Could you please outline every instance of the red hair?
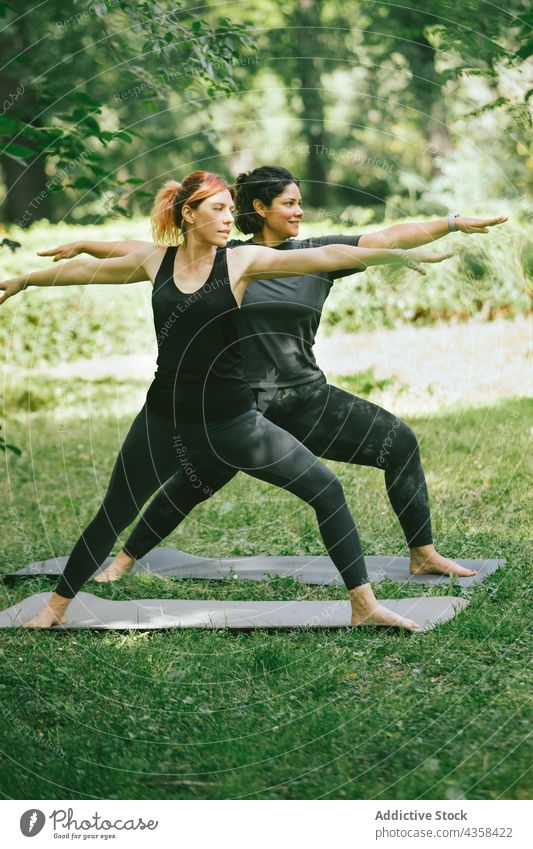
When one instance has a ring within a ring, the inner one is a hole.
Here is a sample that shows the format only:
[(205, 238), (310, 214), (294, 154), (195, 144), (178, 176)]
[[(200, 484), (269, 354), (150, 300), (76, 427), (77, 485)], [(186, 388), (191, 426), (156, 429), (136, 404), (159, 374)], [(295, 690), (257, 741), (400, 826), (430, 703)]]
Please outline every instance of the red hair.
[(152, 229), (154, 241), (159, 244), (176, 245), (180, 236), (184, 231), (182, 216), (182, 211), (184, 204), (194, 208), (204, 200), (220, 191), (225, 190), (229, 191), (232, 197), (236, 197), (234, 189), (228, 185), (224, 179), (215, 174), (204, 171), (196, 171), (186, 176), (181, 183), (175, 180), (168, 180), (157, 193), (154, 202), (151, 213)]

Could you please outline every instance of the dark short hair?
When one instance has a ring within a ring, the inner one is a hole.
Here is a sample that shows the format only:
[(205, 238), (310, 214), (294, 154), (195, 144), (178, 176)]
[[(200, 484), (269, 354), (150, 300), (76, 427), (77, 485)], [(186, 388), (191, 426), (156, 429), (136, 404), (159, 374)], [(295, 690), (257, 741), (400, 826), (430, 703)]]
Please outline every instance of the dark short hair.
[(260, 232), (264, 224), (264, 220), (255, 210), (252, 202), (256, 199), (261, 200), (266, 206), (270, 206), (273, 199), (279, 196), (287, 186), (293, 183), (299, 186), (301, 182), (285, 168), (273, 166), (261, 166), (249, 172), (239, 174), (235, 182), (236, 190), (236, 196), (235, 200), (236, 208), (235, 222), (238, 229), (245, 234), (254, 234)]

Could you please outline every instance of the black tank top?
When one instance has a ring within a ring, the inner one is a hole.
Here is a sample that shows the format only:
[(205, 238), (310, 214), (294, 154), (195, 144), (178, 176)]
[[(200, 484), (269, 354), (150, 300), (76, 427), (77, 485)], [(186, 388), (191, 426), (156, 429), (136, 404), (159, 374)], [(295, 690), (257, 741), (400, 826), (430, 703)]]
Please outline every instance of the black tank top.
[(173, 272), (177, 246), (167, 248), (154, 282), (152, 304), (158, 349), (157, 369), (147, 397), (147, 407), (168, 419), (187, 422), (212, 422), (234, 417), (254, 406), (254, 396), (244, 377), (241, 354), (239, 349), (237, 320), (239, 309), (230, 286), (225, 248), (217, 248), (213, 267), (207, 280), (199, 290), (187, 294), (178, 289), (174, 281)]

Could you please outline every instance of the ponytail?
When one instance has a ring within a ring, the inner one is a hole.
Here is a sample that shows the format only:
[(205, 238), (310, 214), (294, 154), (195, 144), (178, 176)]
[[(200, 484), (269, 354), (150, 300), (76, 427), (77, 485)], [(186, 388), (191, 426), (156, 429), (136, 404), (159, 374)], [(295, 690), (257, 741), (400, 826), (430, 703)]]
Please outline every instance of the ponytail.
[(178, 243), (180, 232), (176, 222), (175, 211), (175, 205), (178, 192), (182, 188), (182, 184), (175, 180), (168, 180), (157, 192), (151, 212), (152, 231), (154, 242), (160, 244), (174, 245)]
[(180, 183), (175, 180), (168, 180), (157, 193), (152, 207), (151, 216), (153, 239), (157, 244), (168, 245), (177, 245), (182, 237), (186, 237), (186, 229), (183, 225), (182, 210), (185, 205), (195, 208), (206, 198), (223, 190), (229, 191), (233, 199), (236, 193), (220, 176), (204, 171), (198, 171), (190, 174)]

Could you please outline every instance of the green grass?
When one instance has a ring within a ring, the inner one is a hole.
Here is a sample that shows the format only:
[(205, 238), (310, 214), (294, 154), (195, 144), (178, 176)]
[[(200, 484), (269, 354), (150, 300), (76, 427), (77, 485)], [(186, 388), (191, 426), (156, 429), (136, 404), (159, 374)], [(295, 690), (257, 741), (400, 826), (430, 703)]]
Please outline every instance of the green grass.
[[(5, 797), (22, 798), (400, 798), (529, 798), (531, 794), (528, 703), (531, 644), (528, 636), (531, 548), (528, 462), (532, 402), (514, 398), (490, 407), (451, 409), (440, 417), (409, 419), (419, 437), (432, 500), (436, 540), (442, 550), (457, 557), (506, 557), (508, 565), (474, 589), (409, 587), (388, 582), (375, 587), (380, 598), (427, 594), (460, 594), (471, 600), (466, 612), (426, 635), (389, 634), (370, 630), (231, 633), (200, 631), (39, 633), (20, 630), (1, 632), (2, 788)], [(96, 508), (119, 444), (132, 418), (116, 421), (103, 406), (60, 427), (46, 403), (30, 416), (12, 419), (3, 436), (23, 449), (21, 457), (5, 453), (7, 479), (2, 514), (1, 572), (53, 555), (67, 553)], [(197, 555), (322, 552), (312, 511), (289, 495), (240, 475), (226, 489), (196, 511), (168, 542)], [(261, 599), (342, 599), (342, 588), (307, 587), (279, 577), (270, 583), (181, 581), (140, 575), (111, 586), (85, 585), (86, 590), (110, 599), (154, 597)], [(368, 554), (405, 553), (401, 531), (390, 509), (379, 470), (331, 464), (341, 478)], [(43, 578), (2, 587), (2, 608), (53, 585)]]

